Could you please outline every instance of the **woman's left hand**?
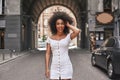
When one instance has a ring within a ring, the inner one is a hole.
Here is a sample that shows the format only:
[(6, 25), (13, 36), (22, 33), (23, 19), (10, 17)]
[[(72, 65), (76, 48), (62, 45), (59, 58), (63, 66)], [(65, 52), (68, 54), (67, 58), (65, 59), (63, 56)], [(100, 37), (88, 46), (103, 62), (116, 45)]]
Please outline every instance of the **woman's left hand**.
[(67, 20), (66, 25), (67, 27), (71, 26), (69, 22)]

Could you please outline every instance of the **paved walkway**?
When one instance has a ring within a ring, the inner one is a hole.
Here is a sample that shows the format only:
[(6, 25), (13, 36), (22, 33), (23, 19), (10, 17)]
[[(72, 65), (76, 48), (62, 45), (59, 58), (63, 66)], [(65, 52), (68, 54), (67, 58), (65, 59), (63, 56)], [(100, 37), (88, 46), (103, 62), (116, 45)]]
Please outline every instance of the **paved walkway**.
[(0, 64), (2, 64), (17, 58), (24, 55), (29, 53), (29, 51), (18, 52), (14, 52), (9, 50), (0, 50)]
[[(8, 62), (1, 65), (0, 66), (0, 80), (46, 80), (44, 74), (45, 68), (44, 70), (45, 64), (44, 65), (45, 61), (44, 63), (45, 57), (44, 59), (45, 55), (45, 52), (43, 51), (32, 51), (27, 54), (29, 55), (25, 55), (17, 58), (13, 60)], [(74, 72), (73, 76), (73, 80), (110, 80), (107, 76), (105, 71), (100, 69), (96, 67), (92, 67), (90, 61), (90, 57), (91, 55), (89, 51), (80, 49), (73, 49), (75, 50), (70, 50), (70, 57), (73, 64)]]

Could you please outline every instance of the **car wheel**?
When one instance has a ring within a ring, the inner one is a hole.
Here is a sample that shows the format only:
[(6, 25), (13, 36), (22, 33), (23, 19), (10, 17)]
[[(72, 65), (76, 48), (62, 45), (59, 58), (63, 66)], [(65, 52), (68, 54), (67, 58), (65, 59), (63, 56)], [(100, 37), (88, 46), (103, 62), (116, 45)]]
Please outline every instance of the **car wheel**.
[(113, 79), (115, 76), (114, 70), (112, 62), (108, 62), (107, 70), (109, 78)]
[(95, 66), (96, 64), (96, 59), (94, 55), (92, 55), (91, 60), (92, 66)]

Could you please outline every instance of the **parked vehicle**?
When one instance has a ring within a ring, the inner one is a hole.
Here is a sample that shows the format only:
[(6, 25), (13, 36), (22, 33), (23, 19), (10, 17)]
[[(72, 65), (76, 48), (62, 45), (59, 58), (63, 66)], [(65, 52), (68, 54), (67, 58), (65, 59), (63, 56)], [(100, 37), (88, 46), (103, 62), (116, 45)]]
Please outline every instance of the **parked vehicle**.
[(92, 53), (91, 59), (91, 63), (94, 67), (96, 65), (106, 70), (107, 70), (107, 71), (109, 78), (115, 78), (116, 74), (120, 74), (120, 37), (112, 37), (106, 40), (105, 41), (99, 48), (95, 49)]
[(46, 42), (44, 41), (43, 43), (43, 41), (39, 39), (38, 42), (38, 48), (46, 48)]

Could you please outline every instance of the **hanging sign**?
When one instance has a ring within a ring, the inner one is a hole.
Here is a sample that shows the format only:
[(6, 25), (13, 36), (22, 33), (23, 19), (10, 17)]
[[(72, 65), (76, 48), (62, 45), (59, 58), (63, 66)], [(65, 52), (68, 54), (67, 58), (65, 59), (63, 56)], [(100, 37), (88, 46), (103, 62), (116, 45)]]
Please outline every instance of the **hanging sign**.
[(96, 16), (96, 23), (99, 24), (111, 24), (113, 22), (114, 18), (112, 14), (105, 12), (101, 12), (103, 13), (97, 13)]

